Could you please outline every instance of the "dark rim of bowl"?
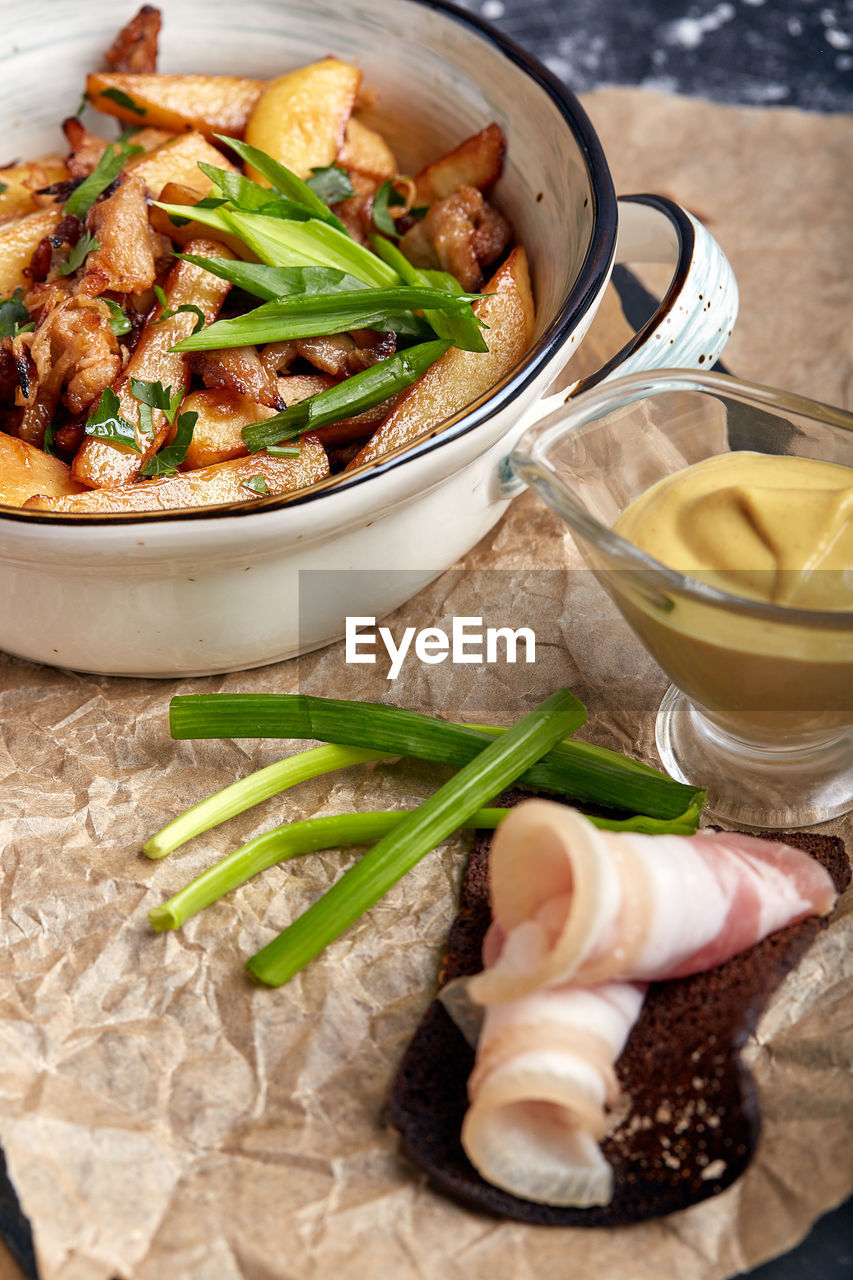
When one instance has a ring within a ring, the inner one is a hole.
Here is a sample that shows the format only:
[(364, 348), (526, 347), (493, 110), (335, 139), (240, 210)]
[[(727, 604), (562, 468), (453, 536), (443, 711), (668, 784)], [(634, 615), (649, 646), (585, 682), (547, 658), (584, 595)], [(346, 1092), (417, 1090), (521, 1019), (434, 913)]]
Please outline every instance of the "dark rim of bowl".
[(98, 513), (65, 513), (0, 507), (0, 518), (54, 524), (121, 524), (210, 519), (231, 515), (247, 516), (302, 504), (355, 487), (376, 476), (410, 463), (448, 442), (462, 437), (498, 413), (535, 378), (555, 348), (586, 313), (606, 282), (614, 254), (618, 216), (615, 190), (600, 141), (578, 98), (540, 61), (484, 19), (459, 8), (449, 0), (405, 0), (425, 8), (436, 10), (485, 37), (547, 93), (569, 126), (584, 159), (591, 184), (593, 231), (589, 247), (576, 279), (555, 317), (519, 364), (514, 374), (468, 413), (464, 410), (411, 447), (333, 484), (307, 488), (300, 496), (278, 495), (262, 502), (232, 503), (202, 508), (187, 508), (156, 512)]

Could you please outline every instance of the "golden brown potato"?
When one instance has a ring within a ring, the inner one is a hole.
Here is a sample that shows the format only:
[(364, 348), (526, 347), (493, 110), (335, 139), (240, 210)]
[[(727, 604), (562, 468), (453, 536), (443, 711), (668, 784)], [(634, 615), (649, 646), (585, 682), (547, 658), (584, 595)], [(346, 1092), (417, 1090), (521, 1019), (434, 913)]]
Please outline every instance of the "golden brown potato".
[[(97, 110), (131, 124), (149, 124), (177, 133), (193, 129), (209, 138), (216, 133), (232, 137), (242, 137), (249, 117), (266, 86), (265, 81), (222, 75), (183, 75), (100, 73), (87, 77), (87, 97)], [(111, 92), (129, 97), (142, 111), (135, 111), (129, 106), (103, 94)]]
[(382, 181), (396, 177), (398, 171), (397, 162), (390, 148), (380, 134), (366, 126), (356, 117), (351, 117), (346, 126), (343, 144), (337, 158), (337, 163), (348, 169)]
[(30, 287), (28, 279), (24, 274), (24, 269), (29, 266), (32, 257), (43, 238), (52, 234), (60, 219), (60, 211), (52, 206), (29, 214), (19, 219), (0, 225), (0, 297), (8, 297), (18, 288)]
[[(269, 83), (260, 97), (246, 125), (245, 136), (247, 142), (281, 162), (302, 178), (309, 178), (312, 168), (328, 166), (335, 161), (343, 142), (346, 125), (352, 112), (361, 79), (361, 71), (350, 65), (331, 57), (291, 72)], [(250, 168), (246, 170), (249, 177), (261, 182), (266, 181)]]
[(494, 184), (502, 174), (506, 143), (502, 130), (496, 123), (492, 123), (480, 132), (464, 141), (452, 151), (428, 166), (415, 176), (416, 192), (415, 203), (419, 205), (431, 204), (451, 194), (460, 186), (469, 186), (484, 190)]
[(171, 477), (127, 485), (118, 488), (93, 490), (73, 496), (53, 498), (38, 496), (27, 501), (24, 508), (69, 512), (106, 513), (168, 510), (256, 500), (263, 495), (248, 486), (261, 476), (269, 493), (276, 495), (294, 491), (325, 478), (329, 470), (326, 454), (315, 435), (301, 437), (299, 457), (273, 457), (262, 451), (255, 455), (237, 458), (197, 470), (179, 473)]
[[(189, 380), (187, 357), (169, 349), (193, 331), (198, 318), (194, 312), (181, 312), (158, 324), (161, 309), (158, 305), (147, 320), (136, 347), (115, 388), (118, 396), (121, 416), (136, 427), (139, 422), (139, 404), (130, 391), (130, 378), (159, 383), (174, 390), (187, 387)], [(100, 488), (121, 486), (133, 481), (143, 464), (167, 439), (169, 427), (164, 415), (155, 409), (152, 416), (156, 434), (151, 441), (137, 435), (137, 443), (143, 447), (141, 452), (89, 436), (80, 447), (72, 465), (74, 478), (89, 487)], [(164, 291), (170, 310), (190, 303), (201, 309), (208, 324), (216, 318), (230, 287), (227, 283), (189, 262), (178, 262), (167, 278)], [(224, 246), (201, 240), (188, 245), (189, 251), (201, 256), (227, 253)]]
[(394, 409), (351, 463), (351, 468), (372, 461), (395, 448), (410, 443), (498, 385), (521, 359), (532, 338), (534, 311), (526, 253), (518, 246), (484, 288), (484, 295), (474, 306), (474, 311), (489, 327), (483, 332), (489, 347), (488, 353), (467, 352), (453, 346), (403, 395)]
[[(0, 222), (22, 217), (38, 208), (39, 202), (34, 193), (38, 190), (68, 178), (69, 172), (62, 157), (57, 155), (51, 155), (23, 164), (0, 167), (0, 183), (6, 188), (0, 192)], [(49, 198), (45, 197), (43, 202), (48, 203)]]
[(198, 167), (199, 160), (220, 168), (235, 171), (232, 164), (198, 132), (189, 132), (172, 139), (151, 151), (131, 158), (125, 168), (125, 173), (141, 178), (151, 199), (159, 199), (162, 191), (167, 183), (176, 183), (192, 189), (199, 199), (210, 191), (211, 181)]
[(72, 480), (70, 467), (59, 459), (48, 454), (39, 448), (0, 432), (0, 504), (20, 507), (35, 494), (59, 497), (84, 492), (83, 487)]
[(237, 390), (222, 388), (195, 391), (185, 398), (181, 407), (182, 412), (195, 411), (198, 415), (186, 460), (181, 469), (187, 471), (205, 467), (234, 458), (247, 455), (249, 451), (241, 435), (242, 428), (275, 415), (276, 410), (253, 401)]

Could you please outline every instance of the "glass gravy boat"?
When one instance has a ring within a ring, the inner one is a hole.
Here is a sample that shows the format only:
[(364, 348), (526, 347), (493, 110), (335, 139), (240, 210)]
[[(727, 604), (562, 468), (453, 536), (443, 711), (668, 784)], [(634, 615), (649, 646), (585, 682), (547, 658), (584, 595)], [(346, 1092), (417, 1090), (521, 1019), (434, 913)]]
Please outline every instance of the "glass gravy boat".
[(790, 828), (824, 821), (853, 809), (853, 567), (819, 571), (822, 609), (798, 608), (754, 599), (755, 574), (747, 564), (733, 576), (735, 591), (667, 567), (615, 533), (612, 526), (624, 509), (658, 480), (706, 458), (736, 450), (805, 457), (853, 466), (853, 415), (792, 395), (716, 374), (676, 370), (620, 378), (581, 395), (531, 429), (519, 440), (511, 459), (514, 471), (566, 521), (584, 558), (672, 684), (659, 707), (655, 738), (662, 762), (674, 778), (707, 788), (709, 812), (728, 820), (757, 827)]

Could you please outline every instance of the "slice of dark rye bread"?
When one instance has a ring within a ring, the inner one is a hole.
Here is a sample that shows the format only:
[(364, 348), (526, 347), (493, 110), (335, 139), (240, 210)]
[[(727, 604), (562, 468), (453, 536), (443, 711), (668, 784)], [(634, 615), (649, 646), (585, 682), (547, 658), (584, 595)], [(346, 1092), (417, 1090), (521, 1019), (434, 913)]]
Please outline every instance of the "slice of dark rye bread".
[[(611, 1204), (583, 1209), (553, 1207), (521, 1199), (484, 1181), (467, 1160), (460, 1143), (460, 1130), (467, 1103), (466, 1085), (475, 1056), (438, 999), (430, 1005), (404, 1055), (393, 1088), (390, 1117), (402, 1136), (404, 1151), (438, 1189), (476, 1210), (533, 1224), (572, 1226), (616, 1226), (663, 1216), (713, 1196), (735, 1181), (748, 1166), (759, 1139), (760, 1116), (754, 1081), (740, 1059), (740, 1049), (754, 1029), (769, 998), (828, 922), (812, 917), (780, 931), (720, 967), (694, 977), (652, 984), (616, 1070), (624, 1094), (617, 1124), (601, 1145), (615, 1172), (615, 1188)], [(440, 983), (479, 971), (482, 939), (489, 923), (488, 864), (491, 833), (476, 837), (462, 885), (460, 909), (450, 932)], [(828, 869), (839, 894), (850, 884), (851, 870), (842, 840), (821, 833), (754, 833), (804, 849)], [(516, 802), (523, 797), (516, 792), (503, 799)]]

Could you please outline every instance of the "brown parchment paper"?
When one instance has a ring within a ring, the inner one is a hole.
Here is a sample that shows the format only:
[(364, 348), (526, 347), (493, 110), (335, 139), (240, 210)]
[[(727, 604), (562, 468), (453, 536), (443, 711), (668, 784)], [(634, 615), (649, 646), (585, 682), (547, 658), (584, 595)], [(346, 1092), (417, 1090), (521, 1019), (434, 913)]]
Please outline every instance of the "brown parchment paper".
[[(360, 808), (405, 807), (426, 795), (445, 775), (435, 767), (381, 764), (317, 780), (232, 821), (158, 864), (139, 855), (141, 842), (180, 809), (284, 753), (273, 742), (171, 743), (167, 729), (167, 702), (175, 692), (237, 690), (389, 697), (382, 670), (346, 667), (337, 646), (302, 660), (240, 675), (171, 683), (89, 677), (0, 657), (0, 1142), (34, 1233), (41, 1280), (266, 1280), (380, 1277), (513, 1280), (592, 1274), (607, 1280), (722, 1280), (791, 1246), (853, 1187), (850, 987), (853, 932), (852, 897), (769, 1007), (747, 1052), (761, 1091), (764, 1131), (758, 1156), (743, 1180), (716, 1200), (656, 1223), (603, 1232), (531, 1228), (476, 1216), (433, 1194), (402, 1160), (385, 1114), (389, 1087), (403, 1048), (433, 993), (442, 945), (452, 914), (467, 837), (448, 841), (320, 959), (278, 993), (248, 985), (240, 964), (330, 884), (352, 855), (324, 853), (271, 870), (174, 933), (152, 935), (145, 912), (222, 854), (278, 821)], [(741, 284), (741, 320), (724, 358), (738, 374), (851, 407), (851, 230), (853, 124), (849, 118), (730, 108), (632, 90), (606, 90), (586, 99), (621, 191), (665, 191), (701, 215), (725, 246)], [(539, 642), (536, 667), (404, 669), (393, 699), (449, 715), (507, 722), (560, 682), (574, 687), (590, 707), (589, 738), (654, 760), (653, 719), (665, 681), (612, 612), (554, 516), (525, 494), (489, 538), (391, 621), (422, 626), (522, 598)], [(609, 300), (585, 353), (593, 362), (620, 342), (625, 322)], [(0, 1277), (10, 1280), (18, 1270), (4, 1253)], [(831, 825), (851, 840), (853, 823)]]

